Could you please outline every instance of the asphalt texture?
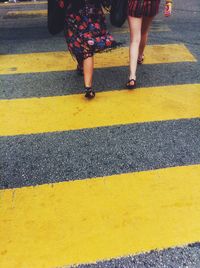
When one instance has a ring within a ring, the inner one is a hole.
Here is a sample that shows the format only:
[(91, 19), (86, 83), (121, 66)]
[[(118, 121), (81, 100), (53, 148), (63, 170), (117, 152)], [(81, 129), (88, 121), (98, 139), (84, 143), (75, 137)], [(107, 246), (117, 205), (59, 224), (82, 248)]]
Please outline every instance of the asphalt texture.
[(35, 135), (8, 137), (4, 137), (0, 138), (1, 144), (1, 151), (5, 157), (1, 162), (3, 174), (0, 185), (0, 188), (13, 188), (55, 182), (106, 176), (116, 174), (178, 166), (200, 164), (200, 141), (199, 137), (200, 129), (200, 119), (194, 119), (192, 120), (180, 120), (150, 123), (136, 124), (121, 126), (90, 129), (57, 133), (51, 133)]
[[(193, 119), (136, 124), (132, 124), (124, 126), (106, 127), (76, 131), (50, 133), (34, 135), (6, 137), (0, 137), (0, 188), (3, 189), (58, 182), (97, 177), (123, 173), (177, 166), (196, 164), (200, 164), (200, 118)], [(141, 66), (138, 70), (138, 88), (143, 87), (196, 83), (200, 83), (200, 0), (175, 0), (173, 16), (167, 20), (160, 14), (157, 19), (168, 25), (170, 31), (151, 32), (149, 38), (149, 44), (160, 44), (183, 43), (197, 59), (197, 63), (181, 63), (150, 65)], [(46, 17), (8, 18), (7, 11), (45, 8), (45, 5), (31, 7), (25, 6), (0, 6), (0, 55), (55, 51), (66, 51), (66, 45), (62, 34), (52, 37), (47, 30)], [(75, 71), (32, 74), (0, 75), (0, 99), (8, 99), (66, 95), (82, 93), (82, 78), (77, 78)], [(79, 268), (107, 267), (112, 268), (144, 268), (170, 268), (200, 268), (200, 246), (197, 240), (196, 244), (160, 251), (153, 252), (86, 265), (80, 265)], [(100, 69), (95, 70), (94, 85), (97, 92), (103, 91), (118, 90), (124, 87), (128, 71), (128, 67), (118, 67), (114, 68)], [(115, 33), (115, 38), (127, 46), (128, 42), (128, 33), (119, 34)]]
[[(174, 267), (181, 268), (200, 268), (200, 246), (199, 242), (194, 244), (191, 244), (186, 247), (181, 247), (163, 250), (164, 251), (152, 251), (148, 253), (135, 256), (130, 256), (125, 258), (119, 259), (114, 259), (109, 261), (99, 262), (96, 264), (80, 265), (75, 267), (80, 268), (135, 268), (133, 267), (140, 268), (176, 268)], [(61, 267), (64, 268), (66, 267)]]

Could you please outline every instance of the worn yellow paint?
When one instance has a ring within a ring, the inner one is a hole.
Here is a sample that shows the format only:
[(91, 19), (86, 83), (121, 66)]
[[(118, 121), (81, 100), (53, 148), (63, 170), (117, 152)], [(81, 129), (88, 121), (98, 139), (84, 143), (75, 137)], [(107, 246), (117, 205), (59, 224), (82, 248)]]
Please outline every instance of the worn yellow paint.
[(24, 10), (22, 11), (11, 11), (7, 12), (6, 17), (20, 17), (35, 16), (46, 16), (47, 14), (47, 10)]
[(117, 175), (101, 178), (81, 181), (67, 182), (50, 185), (45, 185), (34, 187), (21, 188), (13, 190), (0, 190), (0, 267), (7, 268), (19, 267), (24, 268), (33, 268), (37, 267), (50, 268), (66, 265), (90, 262), (138, 253), (155, 249), (160, 249), (184, 244), (200, 240), (200, 165), (195, 166), (179, 167), (136, 173)]
[(0, 100), (0, 135), (4, 136), (11, 135), (29, 134), (80, 129), (133, 123), (151, 121), (171, 120), (178, 119), (200, 117), (200, 84), (191, 84), (189, 85), (180, 85), (152, 88), (143, 88), (133, 91), (123, 90), (98, 93), (95, 99), (91, 101), (85, 100), (84, 96), (80, 95), (74, 95), (25, 99), (5, 100)]
[(11, 3), (7, 2), (3, 3), (0, 3), (0, 7), (9, 6), (23, 6), (21, 5), (25, 6), (38, 5), (48, 4), (47, 3), (47, 1), (34, 1), (30, 2), (23, 2)]
[[(44, 72), (72, 70), (74, 70), (76, 63), (72, 58), (69, 52), (48, 52), (44, 53), (19, 54), (9, 55), (0, 55), (0, 74), (14, 74), (21, 73)], [(155, 45), (147, 46), (145, 54), (145, 64), (171, 63), (178, 62), (194, 62), (197, 60), (195, 58), (184, 45), (180, 44), (171, 44), (167, 45)], [(114, 67), (127, 66), (129, 62), (129, 58), (128, 47), (123, 47), (113, 51), (110, 53), (98, 54), (95, 56), (96, 60), (95, 67), (98, 68)]]

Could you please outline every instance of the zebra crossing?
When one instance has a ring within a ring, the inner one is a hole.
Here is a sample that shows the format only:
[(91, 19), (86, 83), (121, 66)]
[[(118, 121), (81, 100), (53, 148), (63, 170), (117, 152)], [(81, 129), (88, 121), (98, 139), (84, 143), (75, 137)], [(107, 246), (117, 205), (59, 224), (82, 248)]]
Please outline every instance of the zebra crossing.
[[(63, 95), (36, 96), (32, 90), (32, 96), (0, 98), (0, 137), (2, 154), (2, 180), (0, 184), (0, 267), (9, 268), (49, 268), (66, 267), (123, 257), (153, 250), (185, 245), (200, 240), (199, 192), (200, 162), (199, 149), (200, 83), (174, 84), (154, 86), (141, 87), (134, 91), (125, 90), (122, 85), (121, 88), (98, 92), (96, 98), (92, 101), (85, 100), (80, 91)], [(40, 52), (38, 47), (38, 53), (0, 54), (0, 78), (9, 79), (34, 74), (31, 80), (42, 73), (46, 78), (53, 72), (74, 73), (75, 64), (69, 53), (62, 51)], [(198, 61), (188, 47), (181, 43), (150, 44), (146, 51), (144, 68), (154, 64), (168, 68), (173, 65), (188, 64), (195, 65)], [(113, 80), (111, 68), (123, 68), (128, 66), (128, 47), (124, 46), (111, 52), (95, 56), (95, 67), (106, 72), (109, 79)], [(66, 92), (69, 86), (66, 82)], [(189, 139), (191, 132), (193, 139)]]
[[(63, 51), (61, 52), (53, 52), (21, 54), (3, 55), (1, 57), (1, 61), (0, 74), (11, 74), (34, 73), (42, 72), (63, 71), (67, 71), (74, 70), (76, 67), (75, 62), (72, 58), (69, 52), (67, 53)], [(147, 47), (146, 51), (146, 55), (145, 64), (162, 64), (166, 63), (189, 62), (196, 62), (195, 58), (187, 49), (184, 44), (166, 44), (164, 45), (152, 45)], [(127, 66), (129, 61), (128, 57), (129, 53), (128, 51), (128, 47), (123, 47), (113, 51), (112, 53), (106, 53), (103, 58), (99, 55), (96, 55), (95, 62), (95, 68), (100, 68), (118, 67)]]
[(1, 118), (0, 123), (2, 127), (0, 131), (0, 136), (32, 134), (61, 131), (77, 130), (81, 129), (119, 125), (167, 120), (173, 120), (189, 118), (195, 118), (199, 117), (200, 90), (200, 84), (195, 84), (191, 85), (183, 85), (148, 88), (149, 89), (142, 88), (134, 93), (127, 90), (114, 91), (99, 93), (97, 98), (92, 102), (85, 102), (83, 96), (79, 94), (75, 95), (52, 97), (26, 99), (4, 100), (0, 100), (0, 110)]
[[(4, 234), (1, 238), (4, 243), (4, 248), (10, 251), (6, 254), (12, 255), (13, 261), (3, 257), (1, 261), (2, 267), (11, 267), (18, 262), (21, 267), (60, 267), (58, 266), (94, 262), (99, 260), (128, 255), (158, 248), (163, 248), (186, 244), (188, 241), (193, 242), (200, 236), (199, 223), (200, 217), (198, 211), (200, 194), (198, 190), (199, 184), (200, 165), (195, 166), (180, 167), (128, 174), (117, 175), (101, 178), (95, 178), (88, 180), (60, 183), (53, 185), (46, 184), (41, 186), (24, 188), (4, 191), (3, 196), (3, 209), (1, 213), (4, 220), (2, 226)], [(21, 245), (26, 245), (28, 252), (24, 254), (25, 248)], [(190, 176), (190, 182), (189, 186), (186, 174)], [(185, 191), (191, 193), (186, 196)], [(185, 227), (180, 229), (180, 225)]]

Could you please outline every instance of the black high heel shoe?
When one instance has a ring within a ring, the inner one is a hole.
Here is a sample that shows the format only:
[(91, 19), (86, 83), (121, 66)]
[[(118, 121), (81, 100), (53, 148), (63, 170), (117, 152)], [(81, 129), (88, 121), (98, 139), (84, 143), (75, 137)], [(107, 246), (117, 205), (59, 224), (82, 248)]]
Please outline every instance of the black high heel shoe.
[[(127, 82), (126, 87), (128, 89), (135, 89), (136, 87), (136, 80), (135, 79), (131, 79)], [(134, 84), (131, 83), (134, 82)]]
[(85, 97), (89, 99), (91, 99), (95, 97), (95, 93), (92, 89), (91, 87), (85, 87)]
[(139, 56), (137, 62), (139, 65), (143, 64), (144, 60), (144, 53), (141, 58)]

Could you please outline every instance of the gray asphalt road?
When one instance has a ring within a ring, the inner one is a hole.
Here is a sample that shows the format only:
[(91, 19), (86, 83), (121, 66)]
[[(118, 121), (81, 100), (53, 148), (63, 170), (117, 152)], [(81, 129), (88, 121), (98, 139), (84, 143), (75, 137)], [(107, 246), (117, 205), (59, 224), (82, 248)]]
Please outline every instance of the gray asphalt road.
[(109, 261), (101, 262), (96, 263), (98, 264), (86, 265), (81, 265), (77, 268), (176, 268), (200, 268), (200, 246), (199, 242), (194, 244), (191, 244), (187, 246), (179, 248), (168, 249), (161, 251), (152, 251), (152, 252), (135, 256), (130, 256), (125, 258), (119, 259), (114, 259)]
[(4, 137), (0, 138), (1, 144), (1, 151), (5, 157), (1, 162), (3, 173), (3, 177), (0, 184), (0, 188), (9, 188), (40, 184), (63, 181), (105, 176), (130, 172), (148, 170), (169, 167), (196, 164), (200, 163), (200, 141), (199, 137), (200, 129), (200, 119), (195, 119), (191, 120), (182, 120), (137, 124), (122, 126), (100, 128), (57, 133), (51, 133), (35, 135), (10, 137)]
[[(107, 175), (177, 166), (196, 164), (200, 164), (200, 118), (195, 119), (135, 124), (123, 126), (108, 127), (76, 131), (52, 133), (24, 136), (0, 137), (0, 150), (1, 154), (0, 167), (0, 188), (3, 189), (48, 183), (106, 176)], [(174, 6), (174, 15), (169, 19), (164, 19), (161, 14), (157, 18), (167, 25), (172, 31), (150, 32), (149, 44), (184, 43), (197, 59), (196, 63), (177, 63), (161, 65), (143, 65), (138, 72), (138, 87), (145, 87), (181, 84), (200, 83), (200, 0), (176, 0)], [(20, 6), (16, 7), (0, 7), (0, 54), (15, 54), (54, 51), (64, 51), (66, 47), (62, 33), (52, 38), (46, 29), (46, 17), (19, 18), (10, 18), (6, 16), (7, 12), (13, 10), (40, 9), (46, 6), (37, 6), (31, 7)], [(35, 73), (12, 75), (0, 75), (0, 99), (28, 98), (33, 97), (66, 95), (70, 94), (81, 93), (82, 87), (82, 80), (80, 80), (73, 71), (68, 72)], [(194, 268), (200, 268), (200, 250), (199, 243), (178, 248), (161, 251), (154, 251), (146, 254), (102, 262), (92, 265), (83, 265), (79, 268), (101, 267), (118, 268), (144, 267), (161, 268), (168, 267), (179, 268), (183, 267)], [(127, 67), (117, 67), (95, 70), (95, 87), (97, 91), (118, 90), (122, 88), (128, 72)], [(117, 39), (128, 45), (128, 34), (115, 34)]]

